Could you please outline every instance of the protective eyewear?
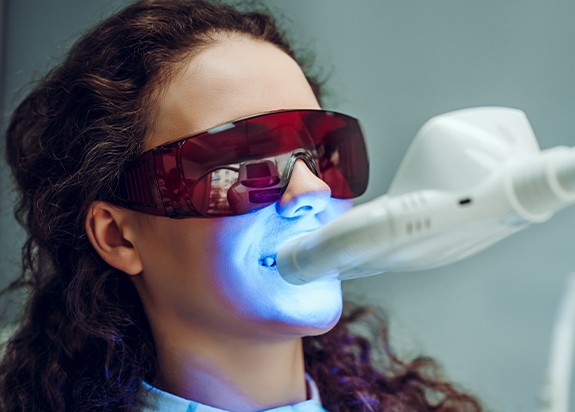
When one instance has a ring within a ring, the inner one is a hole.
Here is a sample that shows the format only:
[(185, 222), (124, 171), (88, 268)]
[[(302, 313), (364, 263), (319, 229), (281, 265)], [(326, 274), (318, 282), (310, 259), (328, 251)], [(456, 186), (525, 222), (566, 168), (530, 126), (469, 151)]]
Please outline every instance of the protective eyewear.
[(334, 198), (349, 199), (359, 196), (366, 190), (368, 179), (368, 159), (361, 126), (355, 118), (339, 113), (321, 110), (286, 110), (252, 116), (235, 121), (150, 149), (129, 165), (121, 177), (115, 201), (119, 205), (148, 214), (167, 216), (172, 218), (233, 216), (251, 212), (278, 201), (288, 184), (295, 162), (301, 158), (311, 170), (328, 185)]

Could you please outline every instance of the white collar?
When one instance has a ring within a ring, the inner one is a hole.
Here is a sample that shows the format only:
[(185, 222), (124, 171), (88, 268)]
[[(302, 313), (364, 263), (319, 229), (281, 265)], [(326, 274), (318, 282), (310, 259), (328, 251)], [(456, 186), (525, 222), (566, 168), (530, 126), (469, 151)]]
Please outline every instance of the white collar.
[[(144, 408), (139, 412), (233, 412), (201, 404), (197, 402), (185, 399), (161, 390), (152, 386), (145, 382), (142, 383), (146, 391)], [(292, 405), (277, 407), (260, 412), (327, 412), (322, 407), (318, 388), (312, 378), (306, 374), (306, 380), (310, 397), (308, 400)]]

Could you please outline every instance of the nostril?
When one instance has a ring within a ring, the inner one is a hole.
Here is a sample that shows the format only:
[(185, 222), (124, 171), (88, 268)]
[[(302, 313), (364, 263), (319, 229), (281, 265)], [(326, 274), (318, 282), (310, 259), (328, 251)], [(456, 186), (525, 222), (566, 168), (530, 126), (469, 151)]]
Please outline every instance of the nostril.
[(313, 207), (309, 205), (305, 205), (307, 206), (302, 206), (296, 209), (294, 213), (296, 215), (298, 215), (302, 213), (308, 212), (313, 210)]

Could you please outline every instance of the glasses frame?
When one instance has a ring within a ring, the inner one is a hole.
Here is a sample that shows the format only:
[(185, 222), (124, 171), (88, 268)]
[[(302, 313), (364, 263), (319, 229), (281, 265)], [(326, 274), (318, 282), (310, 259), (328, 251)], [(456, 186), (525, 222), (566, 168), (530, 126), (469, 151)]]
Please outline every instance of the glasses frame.
[[(260, 121), (262, 125), (272, 122), (274, 117), (295, 116), (304, 124), (307, 115), (325, 119), (334, 118), (343, 123), (345, 127), (351, 128), (354, 134), (350, 140), (358, 148), (352, 153), (358, 152), (359, 163), (355, 167), (360, 169), (357, 174), (361, 176), (357, 179), (360, 187), (349, 196), (332, 196), (340, 198), (354, 198), (363, 194), (367, 186), (369, 170), (369, 165), (362, 128), (358, 120), (350, 116), (338, 112), (315, 109), (305, 109), (301, 110), (283, 110), (263, 113), (235, 120), (192, 135), (182, 137), (155, 147), (144, 152), (136, 160), (129, 162), (125, 170), (122, 174), (114, 198), (112, 202), (120, 206), (148, 214), (173, 218), (208, 217), (230, 216), (247, 213), (253, 210), (240, 213), (219, 214), (207, 213), (201, 211), (195, 206), (190, 194), (183, 190), (181, 195), (185, 202), (185, 206), (173, 204), (173, 189), (169, 189), (168, 180), (174, 178), (166, 170), (166, 156), (179, 157), (185, 146), (191, 141), (197, 142), (210, 139), (222, 133), (230, 133), (229, 130), (239, 129), (248, 122), (256, 124)], [(182, 182), (186, 180), (182, 167), (178, 164), (176, 169), (172, 168), (169, 172), (177, 171)], [(306, 160), (309, 167), (318, 177), (322, 178), (319, 164), (314, 163), (315, 171)], [(317, 149), (319, 145), (314, 141)], [(287, 174), (292, 174), (290, 169)], [(331, 133), (338, 130), (334, 129)]]

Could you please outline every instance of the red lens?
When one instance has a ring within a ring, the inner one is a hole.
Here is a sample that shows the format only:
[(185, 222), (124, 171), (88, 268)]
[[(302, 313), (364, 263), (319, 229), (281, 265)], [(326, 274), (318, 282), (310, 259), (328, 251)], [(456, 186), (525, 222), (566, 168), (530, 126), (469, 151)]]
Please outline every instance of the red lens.
[(365, 192), (368, 180), (368, 160), (362, 130), (357, 120), (342, 114), (320, 110), (293, 110), (275, 112), (251, 117), (221, 126), (153, 149), (143, 154), (125, 174), (120, 185), (119, 204), (148, 213), (178, 217), (199, 216), (226, 216), (246, 213), (277, 201), (286, 185), (284, 170), (292, 153), (304, 151), (314, 159), (320, 176), (329, 186), (335, 198), (354, 198)]
[(314, 143), (318, 151), (320, 177), (327, 183), (332, 192), (332, 197), (346, 199), (357, 197), (364, 193), (367, 187), (369, 171), (368, 158), (362, 131), (360, 125), (356, 119), (340, 114), (320, 111), (316, 112), (311, 111), (303, 118), (314, 139)]

